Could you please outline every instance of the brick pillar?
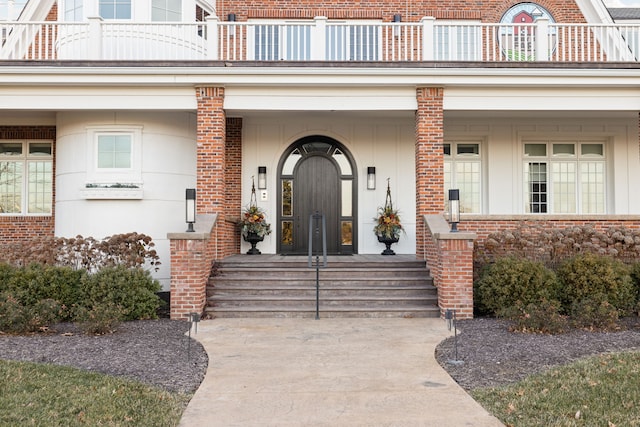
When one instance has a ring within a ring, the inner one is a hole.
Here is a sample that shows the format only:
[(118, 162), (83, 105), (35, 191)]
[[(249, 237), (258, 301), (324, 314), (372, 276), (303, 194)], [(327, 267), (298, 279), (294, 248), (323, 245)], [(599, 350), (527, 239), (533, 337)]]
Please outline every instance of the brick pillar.
[(417, 105), (415, 129), (416, 137), (415, 153), (416, 187), (416, 256), (424, 259), (425, 251), (425, 238), (424, 215), (444, 212), (444, 167), (443, 142), (443, 88), (423, 87), (417, 89)]
[(439, 264), (438, 303), (443, 317), (447, 309), (455, 309), (457, 319), (468, 319), (473, 318), (473, 257), (474, 237), (456, 236), (463, 238), (454, 240), (442, 239), (437, 240)]
[[(217, 241), (227, 242), (234, 237), (225, 226), (226, 184), (225, 170), (226, 166), (226, 153), (225, 149), (226, 135), (226, 119), (223, 107), (224, 89), (220, 87), (197, 87), (196, 91), (197, 101), (197, 185), (197, 214), (218, 214), (215, 230)], [(221, 258), (225, 255), (221, 249), (225, 245), (210, 245), (210, 250), (216, 250), (211, 255), (213, 259)]]
[(187, 320), (190, 313), (202, 314), (206, 301), (206, 277), (203, 277), (203, 272), (210, 271), (210, 263), (208, 259), (207, 240), (208, 235), (199, 233), (195, 236), (190, 236), (170, 235), (171, 261), (170, 316), (171, 320)]
[(236, 237), (224, 243), (224, 255), (236, 254), (240, 253), (240, 235), (235, 222), (239, 217), (242, 207), (242, 196), (241, 192), (242, 182), (242, 118), (227, 118), (226, 123), (226, 164), (225, 162), (226, 190), (225, 226), (226, 232)]

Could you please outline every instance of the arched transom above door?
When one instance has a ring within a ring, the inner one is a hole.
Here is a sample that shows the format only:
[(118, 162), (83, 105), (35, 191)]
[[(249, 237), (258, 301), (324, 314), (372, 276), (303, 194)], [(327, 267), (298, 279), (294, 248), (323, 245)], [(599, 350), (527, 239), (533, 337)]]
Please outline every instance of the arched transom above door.
[(285, 254), (307, 254), (309, 245), (310, 215), (321, 213), (325, 216), (327, 252), (333, 254), (352, 254), (357, 252), (356, 235), (357, 177), (355, 173), (356, 169), (352, 156), (344, 146), (330, 137), (315, 135), (302, 138), (291, 145), (283, 155), (279, 163), (278, 216), (278, 252)]

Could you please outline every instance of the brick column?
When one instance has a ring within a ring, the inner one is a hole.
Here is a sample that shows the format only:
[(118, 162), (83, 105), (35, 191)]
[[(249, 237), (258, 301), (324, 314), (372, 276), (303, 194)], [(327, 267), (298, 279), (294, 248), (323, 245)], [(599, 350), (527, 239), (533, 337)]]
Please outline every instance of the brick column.
[(444, 212), (444, 166), (443, 143), (443, 88), (423, 87), (417, 89), (417, 105), (415, 129), (416, 137), (415, 153), (416, 187), (416, 256), (424, 259), (425, 251), (425, 242), (424, 215)]
[(225, 174), (226, 180), (226, 192), (225, 199), (226, 203), (225, 212), (224, 232), (235, 237), (225, 242), (220, 242), (223, 246), (222, 250), (224, 256), (240, 253), (240, 235), (236, 225), (238, 219), (243, 205), (241, 192), (242, 182), (242, 118), (226, 118), (226, 160), (225, 164), (226, 168)]
[[(223, 107), (224, 95), (224, 89), (220, 87), (197, 87), (196, 92), (198, 109), (197, 114), (197, 185), (197, 214), (217, 214), (217, 221), (215, 226), (216, 238), (221, 242), (227, 242), (234, 237), (225, 226), (226, 184), (225, 170), (226, 166), (226, 119)], [(220, 248), (224, 245), (217, 245), (214, 253), (210, 254), (211, 260), (221, 258), (225, 255)], [(209, 250), (214, 250), (213, 242), (210, 242)]]
[(170, 316), (172, 320), (187, 320), (190, 313), (202, 314), (206, 301), (206, 280), (203, 276), (203, 272), (211, 269), (210, 265), (207, 261), (207, 246), (208, 236), (204, 234), (187, 238), (170, 234), (171, 261)]

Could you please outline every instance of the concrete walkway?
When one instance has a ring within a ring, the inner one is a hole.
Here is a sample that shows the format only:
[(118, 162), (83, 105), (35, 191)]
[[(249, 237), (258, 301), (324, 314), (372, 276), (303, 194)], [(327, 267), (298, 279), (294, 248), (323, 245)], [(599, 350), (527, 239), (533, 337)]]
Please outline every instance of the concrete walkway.
[(448, 376), (434, 358), (434, 347), (451, 333), (442, 319), (357, 319), (217, 319), (200, 322), (194, 337), (203, 344), (209, 356), (209, 364), (205, 380), (189, 404), (180, 423), (181, 427), (246, 426), (453, 426), (494, 427), (503, 425), (491, 416)]

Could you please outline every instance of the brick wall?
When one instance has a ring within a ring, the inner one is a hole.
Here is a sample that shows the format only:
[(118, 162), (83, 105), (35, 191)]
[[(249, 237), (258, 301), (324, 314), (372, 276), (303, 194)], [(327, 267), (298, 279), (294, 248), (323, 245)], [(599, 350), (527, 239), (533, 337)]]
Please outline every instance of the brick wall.
[(417, 95), (418, 108), (416, 112), (415, 129), (416, 208), (417, 222), (416, 233), (416, 255), (420, 258), (424, 257), (425, 249), (423, 216), (427, 214), (436, 214), (444, 211), (444, 157), (442, 149), (443, 139), (443, 88), (417, 88)]
[[(395, 14), (401, 14), (403, 22), (416, 22), (425, 16), (433, 16), (439, 19), (473, 19), (491, 23), (498, 22), (503, 14), (512, 6), (522, 2), (518, 0), (489, 0), (481, 2), (470, 2), (462, 0), (453, 0), (445, 2), (434, 0), (411, 1), (401, 0), (367, 0), (355, 2), (348, 2), (333, 0), (297, 0), (285, 1), (259, 0), (248, 2), (241, 0), (227, 0), (218, 2), (217, 13), (222, 20), (226, 20), (229, 13), (235, 13), (237, 21), (244, 21), (250, 18), (299, 19), (310, 19), (316, 16), (325, 16), (331, 19), (381, 19), (389, 23)], [(574, 0), (541, 0), (536, 2), (549, 11), (557, 22), (571, 23), (586, 22)]]
[(35, 237), (54, 237), (55, 229), (55, 158), (56, 147), (55, 143), (56, 135), (56, 130), (54, 126), (0, 126), (0, 140), (44, 140), (53, 141), (53, 202), (51, 215), (39, 216), (0, 216), (0, 241), (15, 241), (31, 239)]
[(226, 243), (223, 253), (227, 255), (240, 253), (240, 235), (236, 225), (242, 206), (242, 197), (241, 193), (242, 177), (242, 118), (227, 118), (226, 127), (226, 153), (225, 178), (226, 182), (225, 197), (226, 202), (225, 211), (225, 223), (226, 233), (235, 237), (229, 239)]

